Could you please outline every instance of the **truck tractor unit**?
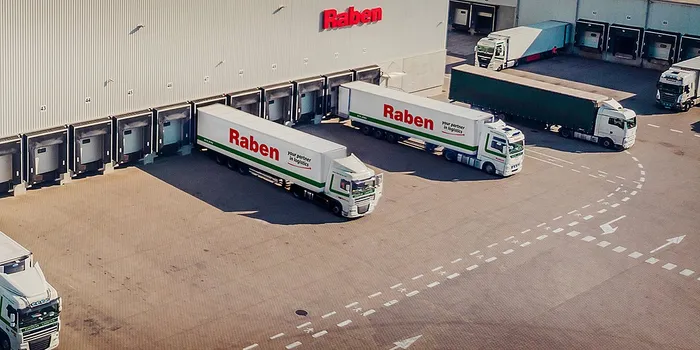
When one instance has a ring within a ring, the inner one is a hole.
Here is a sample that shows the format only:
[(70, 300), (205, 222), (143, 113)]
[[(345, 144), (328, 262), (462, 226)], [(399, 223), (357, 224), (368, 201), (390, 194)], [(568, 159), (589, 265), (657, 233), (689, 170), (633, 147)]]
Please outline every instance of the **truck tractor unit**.
[(656, 99), (657, 105), (663, 108), (679, 111), (686, 111), (696, 105), (700, 100), (700, 56), (673, 64), (668, 70), (662, 73), (657, 84)]

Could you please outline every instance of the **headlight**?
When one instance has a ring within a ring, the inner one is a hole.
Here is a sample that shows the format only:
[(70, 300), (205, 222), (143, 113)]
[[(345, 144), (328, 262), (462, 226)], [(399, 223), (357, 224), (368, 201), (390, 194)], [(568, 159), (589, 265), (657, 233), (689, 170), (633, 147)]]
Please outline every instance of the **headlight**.
[(656, 92), (656, 99), (659, 100), (660, 98), (660, 93), (658, 89)]

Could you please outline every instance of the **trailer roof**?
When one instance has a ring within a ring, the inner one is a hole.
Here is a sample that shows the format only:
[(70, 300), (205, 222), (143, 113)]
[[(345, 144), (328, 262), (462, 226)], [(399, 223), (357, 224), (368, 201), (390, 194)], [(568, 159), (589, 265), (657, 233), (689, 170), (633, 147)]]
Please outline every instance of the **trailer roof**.
[(253, 130), (259, 131), (260, 133), (292, 143), (316, 152), (322, 153), (347, 148), (344, 146), (318, 137), (256, 116), (222, 104), (214, 104), (197, 109), (217, 117)]
[(342, 85), (355, 90), (359, 90), (368, 93), (383, 96), (387, 98), (397, 100), (406, 103), (416, 105), (437, 111), (473, 120), (483, 120), (493, 118), (492, 114), (436, 100), (429, 98), (416, 95), (397, 90), (376, 85), (360, 81), (350, 82)]
[(700, 70), (700, 56), (698, 56), (693, 58), (673, 64), (672, 68), (673, 67), (688, 69), (693, 70)]
[(508, 35), (516, 32), (528, 30), (544, 30), (569, 25), (569, 23), (560, 21), (553, 20), (544, 21), (532, 24), (509, 28), (494, 32), (491, 34), (502, 35)]
[(561, 94), (591, 100), (600, 103), (610, 99), (610, 97), (585, 91), (570, 88), (563, 86), (548, 83), (515, 75), (494, 71), (487, 69), (465, 64), (451, 69), (481, 76), (503, 81), (506, 81), (543, 90), (557, 92)]
[(25, 256), (32, 254), (29, 250), (25, 248), (8, 236), (0, 231), (0, 262), (4, 262), (8, 260)]

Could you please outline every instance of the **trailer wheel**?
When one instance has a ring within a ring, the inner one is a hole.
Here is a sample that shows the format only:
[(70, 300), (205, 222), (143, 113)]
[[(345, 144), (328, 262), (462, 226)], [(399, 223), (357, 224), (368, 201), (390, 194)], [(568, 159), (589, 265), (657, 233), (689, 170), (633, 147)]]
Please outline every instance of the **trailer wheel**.
[(363, 124), (360, 128), (361, 132), (365, 135), (368, 136), (372, 134), (372, 127)]
[(603, 138), (605, 139), (602, 139), (601, 143), (603, 147), (611, 149), (614, 148), (614, 144), (612, 140), (608, 138)]
[(483, 169), (487, 174), (491, 175), (495, 175), (496, 171), (496, 170), (493, 164), (487, 162), (487, 163), (484, 164)]
[(237, 162), (233, 159), (229, 158), (226, 163), (227, 168), (231, 170), (237, 170), (238, 166)]
[(398, 143), (399, 139), (398, 135), (394, 134), (395, 133), (388, 132), (385, 136), (386, 141), (393, 144)]
[(226, 164), (226, 157), (222, 155), (217, 153), (215, 156), (215, 160), (217, 164), (222, 165)]
[(560, 135), (565, 138), (571, 138), (572, 135), (571, 130), (570, 130), (566, 128), (561, 128), (559, 131)]
[(447, 161), (452, 162), (456, 161), (457, 155), (455, 151), (447, 149), (444, 149), (443, 152), (443, 156)]
[(238, 172), (242, 175), (247, 175), (250, 173), (249, 168), (247, 165), (241, 164), (237, 167)]
[(375, 129), (374, 128), (373, 135), (376, 139), (383, 139), (385, 135), (383, 131), (379, 129)]
[(294, 184), (292, 184), (290, 189), (292, 193), (293, 196), (298, 199), (303, 199), (303, 188), (300, 187)]
[(335, 201), (331, 202), (331, 208), (330, 208), (332, 213), (337, 216), (342, 217), (342, 206), (339, 202)]
[(0, 350), (11, 350), (11, 345), (8, 336), (2, 332), (2, 334), (0, 337)]

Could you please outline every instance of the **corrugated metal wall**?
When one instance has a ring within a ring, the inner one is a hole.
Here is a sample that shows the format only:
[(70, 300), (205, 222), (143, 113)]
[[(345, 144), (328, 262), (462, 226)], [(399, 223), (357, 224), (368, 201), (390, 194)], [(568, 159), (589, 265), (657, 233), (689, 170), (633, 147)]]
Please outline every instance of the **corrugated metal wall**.
[(609, 23), (613, 23), (638, 27), (645, 27), (647, 4), (647, 0), (579, 0), (579, 18), (592, 20)]
[[(0, 136), (30, 131), (163, 105), (371, 64), (403, 70), (407, 73), (399, 84), (404, 90), (413, 91), (441, 85), (443, 77), (448, 0), (354, 0), (210, 0), (198, 2), (189, 0), (3, 0), (0, 5)], [(321, 31), (321, 12), (329, 7), (344, 11), (349, 5), (361, 9), (382, 6), (384, 20), (374, 24), (327, 31)]]
[(651, 2), (650, 7), (650, 13), (648, 23), (649, 28), (687, 34), (700, 35), (700, 6), (693, 6), (684, 4), (663, 2)]
[(574, 23), (576, 20), (576, 12), (577, 0), (560, 0), (556, 1), (548, 0), (520, 0), (519, 4), (517, 25), (528, 25), (548, 20), (556, 20)]

